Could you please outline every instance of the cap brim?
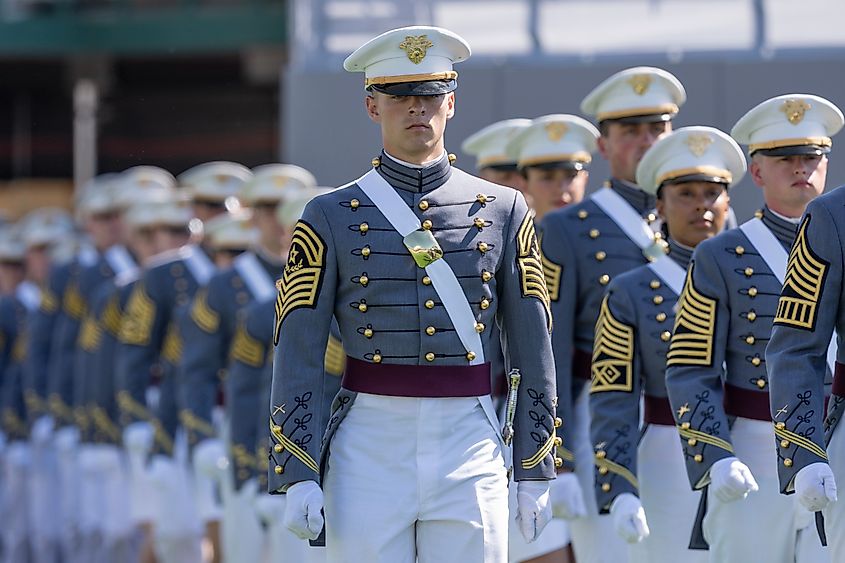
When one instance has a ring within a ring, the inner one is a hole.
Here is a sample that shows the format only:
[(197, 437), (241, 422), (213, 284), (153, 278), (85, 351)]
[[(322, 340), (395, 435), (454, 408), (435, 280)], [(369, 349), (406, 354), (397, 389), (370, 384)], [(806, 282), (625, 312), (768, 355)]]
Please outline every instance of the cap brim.
[(527, 165), (522, 169), (535, 168), (545, 170), (553, 170), (562, 169), (576, 171), (584, 170), (588, 167), (586, 163), (578, 161), (552, 161)]
[(457, 87), (457, 79), (449, 80), (437, 80), (414, 82), (405, 82), (392, 84), (376, 85), (371, 85), (370, 89), (389, 95), (404, 96), (432, 96), (445, 94), (454, 91)]
[(695, 182), (706, 182), (724, 185), (726, 188), (729, 184), (725, 178), (708, 174), (691, 174), (669, 179), (663, 182), (660, 186), (661, 188), (662, 186)]
[(620, 118), (606, 119), (601, 121), (601, 123), (616, 123), (629, 124), (652, 123), (667, 122), (672, 120), (676, 114), (672, 113), (662, 113), (658, 114), (652, 114), (629, 116)]
[(505, 163), (503, 164), (494, 164), (486, 165), (479, 168), (482, 169), (488, 169), (500, 171), (505, 172), (515, 171), (519, 168), (516, 163)]
[(815, 145), (794, 145), (774, 148), (770, 149), (759, 149), (751, 154), (760, 154), (764, 156), (776, 157), (781, 156), (794, 156), (805, 155), (820, 156), (830, 153), (830, 147)]

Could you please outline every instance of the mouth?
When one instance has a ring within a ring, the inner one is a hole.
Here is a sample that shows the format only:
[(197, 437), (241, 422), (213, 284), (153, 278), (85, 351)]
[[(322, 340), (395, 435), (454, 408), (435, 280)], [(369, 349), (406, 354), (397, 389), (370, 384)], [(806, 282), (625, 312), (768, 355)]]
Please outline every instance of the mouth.
[(431, 127), (426, 124), (420, 123), (415, 123), (410, 125), (405, 129), (413, 131), (426, 130), (431, 129), (429, 128)]
[(792, 183), (792, 187), (798, 188), (800, 189), (811, 188), (812, 186), (813, 185), (808, 182), (804, 181), (799, 181)]

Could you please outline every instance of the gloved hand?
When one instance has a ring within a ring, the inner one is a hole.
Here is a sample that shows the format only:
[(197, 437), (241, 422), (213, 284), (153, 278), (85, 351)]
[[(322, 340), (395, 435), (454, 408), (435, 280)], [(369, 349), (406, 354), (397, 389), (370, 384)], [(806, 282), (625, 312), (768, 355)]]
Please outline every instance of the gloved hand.
[(286, 494), (286, 506), (283, 520), (284, 524), (293, 534), (302, 539), (312, 540), (317, 538), (324, 525), (324, 520), (322, 512), (324, 500), (322, 491), (316, 482), (311, 480), (295, 483), (288, 488)]
[(649, 536), (650, 532), (643, 507), (638, 497), (630, 493), (622, 493), (615, 498), (611, 505), (610, 510), (615, 530), (618, 535), (628, 543), (638, 543)]
[(551, 481), (550, 486), (550, 491), (553, 516), (569, 520), (586, 516), (587, 512), (582, 490), (576, 474), (572, 473), (559, 473), (555, 480)]
[(794, 479), (795, 492), (801, 505), (811, 512), (821, 511), (831, 502), (837, 502), (837, 488), (831, 468), (827, 463), (817, 462), (808, 465), (798, 471)]
[(749, 492), (757, 492), (759, 488), (748, 467), (735, 457), (728, 457), (717, 461), (712, 465), (709, 472), (711, 481), (710, 486), (716, 498), (723, 502), (732, 502), (746, 497)]
[(205, 439), (195, 446), (193, 453), (192, 462), (196, 471), (208, 478), (216, 479), (228, 466), (228, 460), (225, 449), (221, 441), (217, 439)]
[(279, 522), (283, 522), (284, 513), (286, 504), (284, 495), (273, 495), (269, 494), (265, 491), (258, 493), (254, 503), (256, 513), (264, 524), (268, 526), (272, 526)]
[(53, 437), (54, 423), (53, 418), (48, 415), (42, 415), (32, 425), (30, 436), (33, 445), (38, 446), (42, 446), (48, 444)]
[(150, 423), (139, 421), (127, 425), (123, 432), (123, 445), (130, 454), (138, 454), (144, 456), (151, 450), (154, 438), (154, 431)]
[(552, 517), (550, 498), (550, 488), (549, 481), (519, 481), (517, 485), (517, 512), (516, 521), (526, 542), (531, 543), (538, 538)]

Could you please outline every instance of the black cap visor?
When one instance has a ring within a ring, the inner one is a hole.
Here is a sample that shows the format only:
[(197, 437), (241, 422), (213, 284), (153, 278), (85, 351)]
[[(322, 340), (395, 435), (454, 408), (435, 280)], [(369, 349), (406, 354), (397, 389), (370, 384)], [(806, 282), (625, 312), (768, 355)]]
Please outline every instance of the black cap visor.
[(676, 114), (672, 113), (660, 113), (658, 114), (652, 114), (628, 116), (626, 117), (602, 120), (600, 123), (614, 123), (629, 124), (652, 123), (667, 122), (672, 120)]
[(445, 94), (454, 91), (457, 87), (457, 79), (449, 80), (437, 80), (414, 82), (404, 82), (400, 83), (379, 85), (375, 84), (371, 85), (369, 89), (389, 95), (398, 96), (433, 96)]
[(588, 167), (586, 163), (578, 161), (549, 161), (551, 162), (546, 162), (534, 164), (530, 164), (523, 167), (523, 169), (534, 168), (544, 170), (553, 170), (562, 169), (576, 171), (584, 170)]
[(519, 168), (516, 163), (503, 163), (501, 164), (494, 164), (483, 166), (482, 165), (481, 169), (489, 169), (498, 171), (507, 172), (515, 171)]
[(806, 155), (815, 156), (827, 155), (830, 151), (830, 147), (812, 144), (808, 145), (799, 145), (779, 147), (770, 149), (760, 149), (750, 154), (760, 154), (764, 156), (776, 157), (789, 156), (802, 156)]

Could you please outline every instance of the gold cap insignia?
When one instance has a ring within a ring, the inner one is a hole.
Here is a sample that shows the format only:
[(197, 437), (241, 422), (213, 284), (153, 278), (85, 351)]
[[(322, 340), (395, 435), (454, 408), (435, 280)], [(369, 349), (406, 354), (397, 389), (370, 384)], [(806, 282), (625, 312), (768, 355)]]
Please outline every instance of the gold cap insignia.
[(688, 136), (686, 143), (691, 153), (696, 157), (700, 157), (707, 151), (709, 147), (714, 141), (708, 134), (694, 134)]
[(553, 142), (557, 142), (561, 140), (568, 130), (568, 126), (564, 123), (556, 122), (545, 124), (545, 129), (549, 140)]
[(282, 176), (275, 176), (273, 180), (274, 185), (279, 188), (284, 187), (288, 180), (286, 177)]
[(810, 104), (803, 100), (789, 99), (782, 104), (781, 111), (785, 113), (786, 117), (791, 124), (796, 125), (803, 120), (805, 112), (811, 108)]
[(405, 51), (409, 60), (415, 64), (419, 64), (426, 56), (427, 49), (434, 45), (427, 37), (427, 35), (422, 35), (418, 36), (406, 36), (404, 41), (400, 43), (399, 48)]
[(636, 94), (641, 96), (646, 93), (651, 83), (652, 79), (651, 75), (643, 74), (637, 74), (629, 78), (627, 82), (630, 84), (633, 90)]

